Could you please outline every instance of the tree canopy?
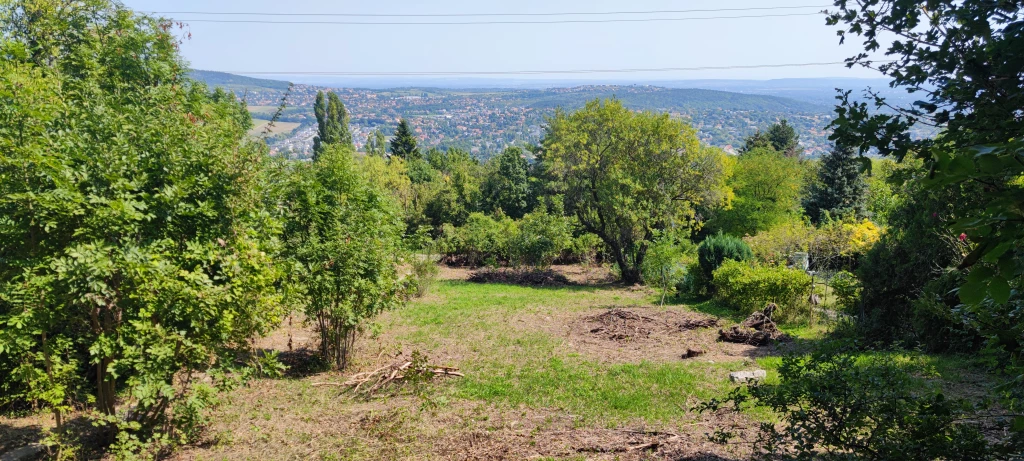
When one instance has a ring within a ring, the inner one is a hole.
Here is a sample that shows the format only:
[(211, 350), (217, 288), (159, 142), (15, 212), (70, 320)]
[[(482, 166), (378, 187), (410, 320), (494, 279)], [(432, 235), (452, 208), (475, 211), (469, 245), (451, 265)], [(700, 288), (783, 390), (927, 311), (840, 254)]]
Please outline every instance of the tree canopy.
[(313, 151), (314, 159), (325, 150), (327, 146), (338, 145), (352, 147), (353, 140), (349, 127), (349, 116), (346, 109), (337, 94), (332, 91), (326, 94), (326, 99), (323, 91), (318, 91), (314, 106), (314, 113), (317, 121), (318, 133), (314, 140)]
[(390, 142), (390, 150), (391, 154), (407, 161), (420, 158), (421, 154), (417, 146), (417, 141), (407, 120), (403, 118), (399, 123), (394, 136)]
[(696, 206), (721, 201), (724, 196), (723, 154), (719, 151), (701, 146), (692, 127), (661, 114), (630, 112), (616, 100), (594, 101), (574, 113), (559, 111), (551, 118), (543, 141), (544, 157), (565, 187), (565, 209), (576, 216), (584, 228), (600, 237), (609, 248), (625, 283), (641, 282), (641, 269), (646, 252), (657, 230), (695, 225), (694, 210)]

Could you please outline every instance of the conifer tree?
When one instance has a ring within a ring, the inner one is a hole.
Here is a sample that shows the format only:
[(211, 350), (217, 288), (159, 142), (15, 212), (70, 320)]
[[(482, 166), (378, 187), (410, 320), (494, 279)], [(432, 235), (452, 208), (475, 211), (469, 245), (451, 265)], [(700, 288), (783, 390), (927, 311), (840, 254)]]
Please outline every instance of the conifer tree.
[(402, 118), (400, 121), (394, 136), (390, 142), (390, 146), (391, 154), (399, 157), (405, 160), (420, 159), (420, 154), (416, 140), (413, 134), (410, 126), (406, 119)]
[(804, 203), (806, 213), (813, 221), (817, 222), (821, 220), (826, 212), (833, 216), (840, 215), (852, 215), (856, 217), (864, 217), (866, 207), (866, 183), (861, 175), (860, 164), (857, 153), (852, 147), (836, 146), (832, 151), (822, 157), (818, 172), (818, 179), (811, 187), (807, 198)]
[(349, 117), (344, 105), (335, 92), (328, 92), (325, 99), (324, 91), (319, 91), (314, 106), (314, 111), (318, 126), (318, 134), (314, 139), (313, 151), (314, 155), (314, 160), (318, 158), (320, 153), (329, 145), (339, 144), (352, 147), (352, 136), (349, 130)]

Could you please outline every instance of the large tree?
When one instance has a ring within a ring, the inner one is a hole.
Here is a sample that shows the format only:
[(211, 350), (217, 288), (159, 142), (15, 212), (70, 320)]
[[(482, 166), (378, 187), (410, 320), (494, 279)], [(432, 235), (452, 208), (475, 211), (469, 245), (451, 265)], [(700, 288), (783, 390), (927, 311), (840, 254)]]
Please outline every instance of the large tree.
[(508, 147), (492, 162), (494, 163), (483, 184), (484, 209), (492, 212), (499, 209), (514, 219), (519, 219), (529, 211), (531, 198), (531, 193), (529, 179), (529, 164), (518, 147)]
[[(872, 94), (868, 102), (851, 99), (849, 92), (844, 93), (833, 124), (833, 141), (856, 147), (863, 154), (875, 148), (879, 153), (901, 159), (910, 154), (924, 159), (930, 181), (937, 188), (973, 181), (985, 185), (969, 215), (951, 224), (978, 245), (960, 266), (966, 268), (982, 262), (958, 293), (966, 304), (980, 306), (987, 297), (1002, 305), (1009, 299), (1020, 269), (1018, 248), (1024, 236), (1024, 190), (1019, 179), (1024, 173), (1024, 138), (1024, 58), (1024, 4), (1018, 1), (967, 0), (894, 0), (862, 1), (837, 0), (827, 23), (841, 26), (840, 41), (852, 36), (863, 37), (862, 51), (847, 60), (848, 64), (874, 67), (892, 79), (891, 86), (905, 89), (918, 95), (916, 103), (903, 108)], [(927, 140), (910, 135), (913, 128), (922, 125), (942, 128), (939, 136)]]
[(315, 160), (327, 146), (336, 145), (346, 146), (351, 148), (353, 141), (349, 126), (349, 115), (340, 98), (333, 91), (326, 94), (326, 101), (324, 91), (318, 91), (317, 97), (314, 104), (314, 114), (317, 120), (318, 133), (314, 138), (313, 154)]
[(584, 228), (600, 237), (607, 245), (620, 270), (624, 283), (642, 282), (641, 268), (647, 251), (657, 231), (674, 227), (681, 228), (694, 224), (696, 206), (714, 203), (723, 199), (723, 154), (719, 151), (701, 146), (693, 128), (664, 114), (631, 112), (616, 100), (590, 102), (581, 110), (569, 114), (560, 110), (551, 118), (543, 140), (544, 162), (550, 162), (550, 169), (564, 185), (566, 211), (575, 214)]
[(746, 152), (737, 159), (733, 172), (727, 183), (733, 189), (734, 197), (729, 208), (711, 211), (710, 230), (723, 232), (739, 236), (752, 235), (770, 228), (798, 211), (800, 204), (799, 200), (805, 177), (804, 170), (798, 160), (785, 156), (780, 152), (768, 147), (761, 147)]
[(421, 155), (417, 145), (417, 141), (407, 120), (403, 118), (399, 123), (394, 136), (390, 142), (390, 150), (392, 155), (407, 161), (420, 159)]
[(815, 222), (820, 222), (827, 214), (833, 217), (848, 217), (860, 218), (865, 215), (867, 186), (862, 173), (862, 165), (855, 150), (849, 147), (835, 146), (829, 153), (823, 156), (818, 167), (817, 180), (812, 183), (804, 203), (805, 213)]
[[(0, 2), (0, 171), (0, 353), (0, 368), (15, 362), (16, 370), (0, 370), (4, 400), (22, 398), (54, 409), (60, 426), (62, 412), (93, 402), (99, 415), (95, 422), (121, 428), (124, 442), (145, 441), (156, 431), (171, 429), (195, 416), (204, 393), (189, 393), (203, 382), (196, 377), (233, 363), (252, 336), (272, 328), (281, 304), (274, 291), (273, 237), (276, 224), (263, 212), (265, 147), (245, 139), (249, 126), (241, 105), (224, 92), (211, 97), (205, 86), (189, 80), (169, 23), (137, 15), (111, 1), (24, 0)], [(177, 431), (157, 440), (181, 440)]]

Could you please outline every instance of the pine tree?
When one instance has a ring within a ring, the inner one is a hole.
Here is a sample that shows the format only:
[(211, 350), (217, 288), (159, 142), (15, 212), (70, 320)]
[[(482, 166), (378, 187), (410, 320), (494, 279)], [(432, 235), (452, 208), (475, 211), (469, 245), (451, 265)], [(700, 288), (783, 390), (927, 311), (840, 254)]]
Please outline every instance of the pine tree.
[(391, 154), (399, 157), (405, 160), (420, 159), (420, 154), (416, 140), (407, 121), (403, 117), (400, 121), (394, 136), (390, 142), (390, 146)]
[(813, 221), (818, 222), (823, 218), (826, 212), (833, 216), (844, 216), (851, 215), (858, 218), (865, 216), (866, 204), (866, 183), (861, 174), (860, 163), (854, 148), (837, 146), (831, 152), (822, 157), (818, 172), (818, 180), (812, 185), (807, 198), (804, 203), (806, 213)]
[(318, 135), (314, 137), (313, 156), (315, 161), (326, 146), (336, 144), (341, 144), (352, 147), (352, 137), (349, 127), (349, 116), (341, 100), (334, 92), (330, 92), (326, 95), (319, 90), (314, 106), (314, 113), (316, 117), (318, 126)]
[(792, 126), (788, 124), (787, 120), (783, 119), (778, 123), (773, 124), (766, 133), (767, 138), (775, 149), (790, 158), (799, 157), (802, 153), (802, 149), (799, 145), (799, 137)]
[(799, 157), (802, 153), (802, 149), (799, 145), (799, 137), (792, 126), (788, 124), (787, 120), (784, 119), (779, 122), (772, 125), (768, 130), (763, 132), (759, 130), (754, 134), (745, 138), (744, 145), (740, 150), (740, 154), (764, 148), (771, 148), (781, 153), (787, 157), (794, 158)]

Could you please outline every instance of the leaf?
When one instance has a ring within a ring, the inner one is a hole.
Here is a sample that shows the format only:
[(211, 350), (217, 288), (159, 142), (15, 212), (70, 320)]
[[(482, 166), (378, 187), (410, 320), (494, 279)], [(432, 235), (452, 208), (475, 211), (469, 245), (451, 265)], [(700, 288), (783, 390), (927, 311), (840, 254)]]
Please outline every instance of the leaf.
[(972, 269), (970, 273), (967, 278), (968, 283), (976, 283), (983, 282), (989, 279), (994, 275), (994, 271), (991, 267), (985, 266), (980, 266)]
[(1024, 432), (1024, 416), (1018, 416), (1014, 418), (1012, 425), (1011, 431), (1016, 432)]
[(1005, 304), (1009, 299), (1011, 292), (1010, 286), (1006, 279), (1000, 277), (996, 277), (991, 280), (989, 287), (989, 293), (993, 300), (998, 304)]
[(978, 304), (984, 300), (988, 286), (983, 282), (970, 282), (970, 281), (959, 288), (958, 295), (963, 304), (974, 305)]

